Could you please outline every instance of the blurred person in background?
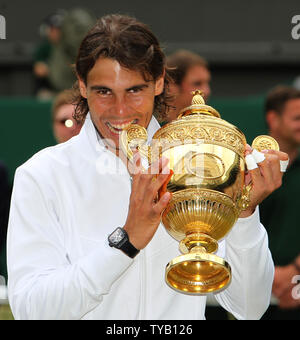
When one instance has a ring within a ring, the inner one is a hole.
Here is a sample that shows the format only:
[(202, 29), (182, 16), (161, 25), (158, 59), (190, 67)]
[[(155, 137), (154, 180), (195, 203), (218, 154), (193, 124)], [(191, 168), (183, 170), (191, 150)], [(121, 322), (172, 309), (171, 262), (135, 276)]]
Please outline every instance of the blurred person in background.
[(36, 83), (36, 87), (35, 92), (38, 98), (51, 98), (53, 95), (53, 87), (50, 82), (49, 77), (49, 61), (53, 50), (60, 40), (61, 34), (61, 28), (65, 14), (65, 11), (59, 10), (45, 18), (40, 27), (40, 34), (42, 38), (42, 42), (36, 47), (34, 54), (34, 59), (33, 72), (35, 77)]
[[(73, 71), (72, 66), (74, 63), (76, 58), (76, 54), (81, 41), (89, 29), (94, 24), (95, 19), (86, 9), (76, 8), (68, 11), (60, 11), (50, 16), (46, 21), (48, 25), (47, 35), (50, 46), (48, 46), (48, 51), (45, 51), (45, 57), (43, 61), (36, 59), (34, 69), (34, 73), (38, 79), (43, 79), (43, 82), (49, 84), (50, 95), (53, 96), (59, 92), (72, 87), (76, 79), (75, 73)], [(44, 92), (39, 91), (37, 94), (40, 98), (44, 97)]]
[(88, 31), (93, 25), (95, 22), (94, 18), (86, 9), (76, 8), (67, 12), (64, 18), (61, 28), (61, 34), (59, 42), (54, 50), (49, 61), (49, 79), (56, 92), (71, 88), (76, 80), (76, 76), (73, 71), (72, 66), (75, 62), (78, 49), (82, 40)]
[(11, 185), (10, 187), (8, 172), (6, 167), (0, 160), (0, 276), (4, 276), (7, 280), (6, 259), (6, 238), (8, 221), (9, 209), (9, 205), (11, 193)]
[(269, 244), (275, 265), (275, 275), (272, 293), (278, 299), (278, 305), (274, 305), (270, 306), (263, 319), (289, 319), (300, 320), (300, 294), (297, 299), (297, 275), (300, 275), (300, 229), (299, 225), (300, 217), (299, 201), (300, 185), (300, 156), (299, 152), (300, 142), (300, 90), (285, 86), (278, 86), (271, 90), (266, 99), (265, 104), (265, 118), (269, 130), (269, 134), (277, 140), (280, 146), (280, 150), (286, 152), (289, 156), (290, 161), (286, 173), (283, 177), (283, 185), (269, 196), (260, 206), (261, 220), (268, 232), (269, 236)]
[(74, 136), (78, 135), (82, 127), (82, 123), (77, 123), (73, 116), (75, 112), (75, 108), (76, 106), (72, 104), (74, 95), (72, 90), (65, 90), (56, 96), (53, 103), (52, 110), (53, 133), (57, 143), (62, 143), (67, 141)]
[(205, 102), (207, 102), (211, 92), (210, 83), (211, 79), (211, 75), (209, 70), (207, 61), (197, 54), (187, 50), (179, 50), (167, 57), (167, 66), (169, 69), (169, 73), (173, 81), (169, 85), (170, 94), (173, 98), (168, 114), (168, 120), (171, 121), (177, 118), (178, 115), (183, 108), (190, 106), (193, 97), (192, 92), (198, 89), (202, 91)]

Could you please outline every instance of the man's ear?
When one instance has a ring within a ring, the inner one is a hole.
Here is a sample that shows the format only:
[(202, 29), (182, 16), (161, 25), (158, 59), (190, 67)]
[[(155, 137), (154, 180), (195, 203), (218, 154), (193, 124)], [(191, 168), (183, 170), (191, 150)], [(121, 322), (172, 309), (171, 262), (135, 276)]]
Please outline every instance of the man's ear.
[(78, 76), (78, 81), (80, 92), (82, 97), (87, 98), (87, 88), (84, 81), (80, 78)]
[(155, 85), (155, 96), (159, 95), (163, 92), (164, 88), (165, 70), (161, 77), (156, 80)]
[(280, 116), (276, 111), (272, 110), (271, 110), (266, 113), (266, 121), (270, 131), (278, 129), (279, 126), (280, 128)]

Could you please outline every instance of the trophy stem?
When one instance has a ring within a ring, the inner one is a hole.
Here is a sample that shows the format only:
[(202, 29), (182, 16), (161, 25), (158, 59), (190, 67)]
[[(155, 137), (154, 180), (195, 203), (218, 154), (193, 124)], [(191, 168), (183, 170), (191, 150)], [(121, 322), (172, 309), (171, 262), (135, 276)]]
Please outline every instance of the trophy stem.
[(200, 246), (197, 246), (193, 247), (190, 251), (190, 253), (205, 253), (206, 251), (206, 249), (204, 247)]
[(193, 233), (187, 234), (185, 238), (180, 242), (179, 247), (180, 250), (182, 254), (186, 254), (192, 252), (205, 252), (212, 253), (216, 252), (218, 248), (218, 244), (216, 240), (215, 240), (210, 236), (206, 234), (197, 232)]

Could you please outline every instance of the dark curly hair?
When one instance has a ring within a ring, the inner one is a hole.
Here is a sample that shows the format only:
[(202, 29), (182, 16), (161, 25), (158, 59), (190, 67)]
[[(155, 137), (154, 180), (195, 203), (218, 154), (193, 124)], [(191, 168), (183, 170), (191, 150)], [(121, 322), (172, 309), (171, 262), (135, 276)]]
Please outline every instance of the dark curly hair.
[[(168, 103), (170, 99), (168, 93), (169, 76), (166, 67), (166, 59), (158, 40), (146, 25), (131, 17), (123, 15), (114, 14), (105, 16), (99, 19), (96, 24), (87, 34), (80, 46), (75, 65), (75, 69), (78, 77), (86, 83), (88, 74), (95, 64), (99, 57), (111, 58), (119, 62), (120, 65), (128, 69), (141, 72), (146, 81), (155, 81), (165, 73), (165, 84), (163, 93), (155, 97), (154, 113), (160, 121), (164, 120), (169, 107)], [(78, 123), (83, 122), (89, 110), (87, 99), (81, 96), (77, 82), (74, 86), (75, 94), (75, 98), (74, 103), (76, 106), (74, 117)]]

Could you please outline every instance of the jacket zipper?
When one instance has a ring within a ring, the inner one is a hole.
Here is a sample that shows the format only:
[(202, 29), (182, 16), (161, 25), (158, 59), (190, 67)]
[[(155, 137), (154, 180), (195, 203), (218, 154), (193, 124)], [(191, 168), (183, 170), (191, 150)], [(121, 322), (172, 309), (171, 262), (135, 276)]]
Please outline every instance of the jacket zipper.
[[(146, 249), (143, 249), (138, 256), (139, 256), (139, 262), (140, 282), (140, 302), (138, 319), (141, 320), (145, 320), (146, 318), (146, 302), (147, 286), (146, 281), (147, 277), (146, 268), (147, 270), (146, 263)], [(129, 174), (130, 185), (132, 188), (132, 178)]]
[(147, 290), (147, 282), (146, 263), (146, 253), (145, 255), (146, 250), (144, 249), (140, 255), (141, 255), (140, 267), (141, 279), (141, 290), (140, 294), (141, 298), (140, 305), (140, 312), (139, 319), (141, 320), (145, 320), (146, 318), (146, 310)]

